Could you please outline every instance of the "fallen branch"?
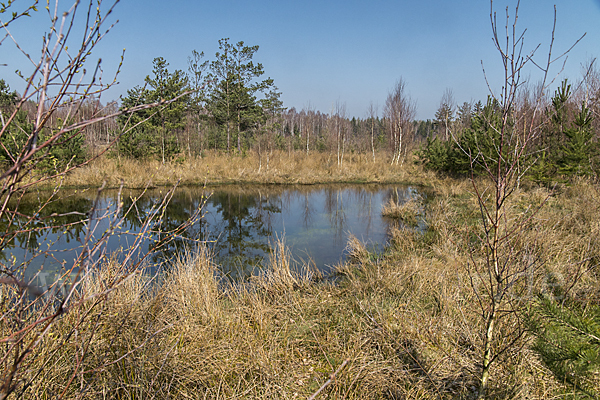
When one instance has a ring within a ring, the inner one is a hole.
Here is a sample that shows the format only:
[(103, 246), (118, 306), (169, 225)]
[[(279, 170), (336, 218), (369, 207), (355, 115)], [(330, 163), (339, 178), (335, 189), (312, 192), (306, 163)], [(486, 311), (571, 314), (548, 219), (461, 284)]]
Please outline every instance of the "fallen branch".
[(329, 385), (335, 380), (336, 376), (347, 364), (350, 360), (348, 357), (337, 369), (334, 373), (331, 374), (329, 379), (312, 395), (307, 399), (309, 400), (313, 400)]

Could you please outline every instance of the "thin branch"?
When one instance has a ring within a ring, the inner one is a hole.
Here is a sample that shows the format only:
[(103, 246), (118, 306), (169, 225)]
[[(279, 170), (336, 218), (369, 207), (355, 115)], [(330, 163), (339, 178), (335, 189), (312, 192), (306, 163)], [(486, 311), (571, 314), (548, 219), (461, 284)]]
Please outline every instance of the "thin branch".
[(337, 374), (341, 372), (348, 363), (351, 360), (348, 358), (344, 360), (344, 361), (336, 370), (336, 371), (331, 374), (329, 379), (314, 393), (308, 398), (308, 400), (312, 400), (316, 399), (319, 394), (328, 386), (335, 381)]

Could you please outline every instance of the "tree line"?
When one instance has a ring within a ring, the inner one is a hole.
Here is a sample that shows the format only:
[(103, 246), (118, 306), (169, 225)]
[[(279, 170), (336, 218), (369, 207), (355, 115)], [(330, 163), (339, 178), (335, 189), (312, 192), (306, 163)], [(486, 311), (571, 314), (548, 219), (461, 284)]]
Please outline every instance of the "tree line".
[(371, 106), (365, 118), (348, 117), (343, 102), (334, 103), (329, 114), (322, 113), (309, 106), (299, 111), (294, 108), (285, 108), (280, 98), (281, 94), (271, 78), (263, 79), (264, 71), (263, 65), (252, 61), (259, 46), (247, 46), (241, 41), (233, 45), (227, 38), (219, 40), (219, 50), (212, 61), (204, 60), (204, 54), (194, 51), (188, 59), (188, 72), (177, 70), (170, 72), (166, 60), (160, 57), (155, 59), (152, 75), (146, 77), (144, 86), (130, 89), (122, 102), (122, 108), (171, 99), (171, 103), (157, 110), (142, 111), (119, 119), (119, 126), (134, 126), (124, 133), (119, 141), (118, 152), (125, 157), (141, 158), (153, 157), (165, 161), (174, 157), (197, 157), (207, 150), (244, 154), (249, 151), (255, 151), (261, 156), (274, 150), (288, 151), (321, 152), (328, 151), (336, 154), (338, 163), (342, 165), (346, 152), (371, 153), (372, 157), (383, 150), (389, 150), (395, 163), (403, 161), (411, 148), (416, 127), (413, 122), (415, 114), (415, 102), (406, 94), (406, 83), (401, 79), (390, 93), (386, 102), (383, 116), (379, 116), (376, 107)]
[[(170, 69), (168, 61), (161, 57), (154, 58), (151, 73), (145, 77), (143, 85), (130, 88), (119, 104), (114, 102), (103, 105), (93, 96), (73, 101), (67, 106), (54, 110), (46, 129), (50, 132), (66, 120), (73, 123), (103, 116), (103, 120), (91, 127), (83, 128), (77, 132), (78, 140), (68, 142), (71, 149), (55, 157), (62, 166), (72, 158), (101, 152), (111, 147), (110, 153), (116, 156), (137, 159), (157, 159), (163, 162), (200, 157), (208, 150), (242, 155), (253, 152), (266, 157), (274, 151), (330, 152), (336, 156), (338, 164), (343, 164), (345, 155), (349, 153), (370, 154), (373, 159), (380, 153), (388, 153), (392, 163), (402, 163), (413, 148), (418, 134), (418, 125), (414, 120), (416, 105), (406, 92), (406, 82), (400, 79), (388, 95), (381, 116), (377, 107), (371, 104), (363, 119), (347, 115), (345, 104), (339, 101), (333, 104), (329, 113), (322, 113), (309, 105), (301, 110), (284, 107), (280, 92), (271, 78), (264, 78), (264, 66), (253, 59), (260, 46), (248, 46), (242, 41), (233, 44), (226, 38), (219, 40), (219, 49), (213, 60), (206, 60), (203, 52), (193, 51), (188, 60), (188, 71)], [(4, 136), (1, 159), (7, 161), (11, 158), (11, 147), (20, 148), (19, 136), (26, 137), (27, 125), (35, 114), (35, 104), (26, 101), (11, 129), (15, 136)], [(2, 106), (6, 113), (16, 106), (20, 97), (1, 80), (0, 93)], [(105, 116), (142, 106), (146, 104), (160, 105), (111, 118)], [(61, 145), (57, 142), (52, 151), (59, 151)]]
[[(522, 87), (505, 121), (512, 136), (517, 137), (530, 126), (536, 126), (535, 136), (527, 149), (527, 153), (520, 156), (519, 177), (543, 183), (579, 176), (597, 178), (600, 174), (600, 143), (598, 135), (600, 131), (600, 74), (593, 60), (585, 69), (584, 79), (574, 84), (565, 79), (557, 85), (551, 97), (543, 95), (543, 112), (533, 115), (533, 98), (540, 97), (536, 90), (528, 87)], [(499, 128), (503, 122), (498, 101), (490, 97), (484, 104), (480, 101), (473, 103), (464, 102), (460, 107), (455, 104), (451, 91), (447, 91), (442, 98), (431, 129), (427, 131), (426, 140), (417, 153), (425, 167), (452, 176), (482, 175), (498, 155), (498, 143)], [(507, 146), (502, 149), (502, 157), (507, 158), (513, 157), (514, 148)]]
[[(280, 92), (271, 78), (264, 78), (264, 66), (253, 59), (260, 46), (248, 46), (242, 41), (233, 44), (227, 38), (219, 40), (219, 49), (213, 60), (206, 60), (204, 53), (195, 51), (188, 58), (188, 71), (170, 70), (168, 61), (161, 57), (154, 58), (151, 72), (144, 80), (144, 84), (128, 90), (119, 107), (115, 102), (104, 105), (92, 96), (55, 111), (49, 120), (46, 136), (64, 124), (111, 114), (145, 104), (165, 104), (112, 118), (77, 131), (71, 139), (50, 147), (52, 154), (37, 166), (48, 172), (62, 168), (74, 161), (80, 162), (89, 154), (95, 154), (110, 147), (114, 156), (138, 159), (156, 159), (163, 162), (201, 157), (207, 150), (244, 155), (253, 151), (266, 160), (274, 150), (293, 152), (328, 152), (336, 156), (338, 165), (343, 165), (345, 154), (354, 153), (386, 158), (391, 164), (402, 164), (413, 151), (425, 167), (448, 175), (462, 176), (482, 173), (495, 151), (499, 110), (493, 99), (456, 104), (452, 91), (447, 88), (433, 120), (415, 120), (416, 103), (407, 93), (405, 80), (400, 78), (389, 92), (381, 111), (371, 103), (363, 118), (347, 116), (345, 104), (339, 101), (333, 104), (329, 113), (322, 113), (310, 105), (300, 110), (284, 107)], [(552, 180), (559, 176), (597, 176), (600, 171), (600, 149), (597, 138), (600, 89), (600, 73), (592, 61), (585, 69), (584, 78), (575, 84), (563, 81), (546, 101), (544, 113), (537, 114), (535, 123), (540, 131), (523, 164), (523, 175), (538, 182)], [(11, 123), (10, 134), (2, 137), (0, 160), (8, 162), (15, 157), (14, 152), (23, 147), (35, 108), (26, 102)], [(520, 87), (519, 97), (512, 111), (511, 129), (517, 133), (529, 119), (525, 117), (534, 97), (539, 95), (533, 87)], [(0, 79), (0, 112), (7, 115), (20, 98)]]

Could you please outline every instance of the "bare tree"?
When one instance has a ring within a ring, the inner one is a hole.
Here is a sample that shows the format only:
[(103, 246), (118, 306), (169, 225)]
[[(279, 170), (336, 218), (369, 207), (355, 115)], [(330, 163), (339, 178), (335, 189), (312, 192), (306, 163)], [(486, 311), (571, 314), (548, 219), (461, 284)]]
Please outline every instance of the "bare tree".
[(390, 134), (390, 140), (392, 147), (392, 163), (397, 165), (403, 163), (405, 157), (412, 138), (413, 128), (411, 123), (415, 116), (416, 112), (416, 107), (415, 103), (406, 92), (406, 83), (401, 77), (388, 95), (385, 106), (384, 112), (388, 125), (388, 130)]
[(306, 124), (305, 123), (306, 139), (306, 153), (308, 157), (309, 152), (309, 148), (311, 133), (313, 134), (313, 139), (314, 141), (315, 121), (315, 114), (314, 109), (311, 105), (310, 102), (307, 107), (306, 115), (308, 120)]
[[(551, 66), (566, 55), (570, 50), (553, 59), (554, 27), (546, 61), (539, 62), (534, 59), (538, 46), (528, 53), (524, 52), (524, 32), (517, 29), (519, 1), (516, 6), (512, 18), (506, 8), (505, 30), (498, 23), (490, 0), (490, 18), (494, 44), (502, 59), (505, 71), (499, 94), (490, 89), (493, 101), (484, 116), (493, 142), (492, 148), (484, 149), (478, 143), (474, 149), (463, 149), (470, 158), (472, 167), (478, 165), (483, 168), (486, 181), (477, 180), (473, 173), (471, 181), (480, 209), (480, 216), (483, 228), (480, 237), (483, 247), (481, 257), (474, 247), (471, 252), (471, 261), (467, 268), (472, 288), (477, 299), (481, 317), (482, 356), (481, 361), (479, 398), (484, 398), (488, 390), (492, 367), (501, 355), (513, 351), (524, 333), (524, 327), (517, 315), (530, 301), (527, 291), (529, 284), (528, 279), (534, 276), (539, 264), (537, 257), (528, 246), (519, 243), (519, 239), (536, 212), (530, 209), (516, 216), (511, 214), (509, 203), (521, 176), (526, 170), (523, 165), (534, 142), (541, 132), (539, 115), (543, 108), (545, 93), (553, 82), (550, 73)], [(517, 109), (519, 92), (525, 81), (521, 76), (529, 66), (536, 67), (542, 76), (539, 90), (525, 113)]]
[[(202, 153), (202, 115), (206, 113), (205, 104), (206, 94), (204, 89), (206, 85), (204, 73), (208, 67), (209, 61), (203, 61), (204, 56), (203, 52), (199, 53), (194, 49), (191, 56), (188, 59), (188, 68), (189, 82), (192, 93), (190, 100), (190, 107), (188, 108), (192, 115), (191, 121), (194, 127), (194, 132), (197, 139), (200, 143), (200, 156)], [(192, 157), (190, 129), (186, 129), (186, 137), (188, 156), (190, 159)]]
[(438, 134), (443, 134), (444, 140), (449, 140), (450, 136), (450, 132), (452, 123), (454, 119), (454, 114), (456, 106), (453, 93), (451, 89), (447, 88), (444, 92), (438, 109), (435, 114), (436, 122), (438, 129)]
[(374, 144), (375, 128), (375, 124), (378, 112), (378, 107), (373, 105), (373, 104), (372, 100), (369, 105), (368, 111), (368, 115), (370, 127), (371, 146), (373, 162), (375, 162), (375, 151)]
[(598, 60), (595, 58), (586, 62), (582, 67), (583, 80), (582, 84), (583, 90), (583, 98), (580, 102), (585, 103), (592, 113), (594, 118), (593, 119), (594, 128), (596, 132), (600, 132), (600, 70), (598, 67)]
[(329, 137), (329, 147), (331, 151), (335, 151), (337, 156), (337, 163), (338, 167), (342, 166), (348, 132), (348, 122), (346, 118), (346, 105), (337, 101), (334, 105), (332, 103), (331, 114), (327, 120), (327, 129)]
[[(79, 349), (62, 393), (56, 395), (62, 398), (66, 395), (70, 385), (82, 377), (88, 346), (94, 335), (95, 318), (90, 310), (101, 308), (111, 292), (139, 270), (144, 257), (134, 262), (135, 249), (139, 247), (144, 235), (136, 236), (134, 245), (124, 253), (124, 260), (111, 281), (99, 292), (89, 292), (87, 283), (101, 266), (108, 238), (118, 232), (125, 212), (120, 199), (112, 210), (99, 208), (97, 198), (88, 213), (69, 212), (55, 213), (45, 217), (46, 209), (61, 191), (60, 178), (69, 172), (89, 162), (91, 157), (84, 161), (68, 160), (65, 167), (56, 167), (53, 172), (41, 171), (39, 167), (50, 160), (50, 149), (69, 145), (82, 130), (107, 121), (113, 121), (116, 116), (164, 104), (143, 105), (119, 112), (101, 107), (100, 95), (116, 82), (116, 76), (106, 83), (103, 78), (100, 59), (95, 65), (91, 60), (93, 51), (110, 30), (110, 19), (118, 0), (107, 4), (100, 0), (83, 3), (76, 0), (67, 10), (61, 10), (57, 1), (46, 6), (50, 26), (42, 41), (41, 56), (37, 60), (11, 33), (12, 24), (23, 22), (21, 16), (36, 11), (37, 1), (31, 0), (28, 7), (21, 2), (9, 2), (0, 6), (0, 25), (5, 33), (3, 46), (12, 42), (32, 67), (30, 73), (20, 72), (23, 82), (22, 95), (10, 108), (2, 111), (0, 138), (7, 158), (0, 174), (0, 219), (3, 229), (0, 233), (0, 251), (4, 251), (15, 238), (44, 230), (63, 231), (73, 224), (79, 224), (86, 233), (76, 258), (69, 263), (63, 263), (61, 278), (44, 290), (34, 285), (35, 271), (27, 271), (30, 261), (38, 257), (61, 257), (40, 244), (25, 260), (0, 260), (0, 303), (2, 307), (0, 326), (2, 349), (0, 353), (0, 400), (12, 394), (18, 397), (27, 397), (27, 390), (34, 381), (42, 381), (46, 371), (53, 368), (53, 359), (40, 360), (43, 354), (56, 354), (70, 346)], [(21, 207), (26, 190), (42, 183), (58, 182), (30, 213)], [(48, 335), (59, 320), (64, 322), (66, 314), (74, 324), (65, 330), (62, 340), (51, 340)], [(142, 222), (143, 232), (152, 229), (152, 218), (160, 218), (168, 196), (150, 212), (151, 218)], [(22, 143), (3, 141), (17, 135), (24, 137)], [(60, 223), (64, 217), (77, 217), (76, 223)], [(101, 370), (104, 365), (97, 365), (91, 372)], [(113, 145), (118, 138), (118, 133), (109, 144)], [(81, 326), (90, 326), (84, 333)], [(32, 118), (26, 118), (29, 109)], [(106, 148), (95, 155), (100, 156)], [(101, 218), (105, 225), (98, 223)]]

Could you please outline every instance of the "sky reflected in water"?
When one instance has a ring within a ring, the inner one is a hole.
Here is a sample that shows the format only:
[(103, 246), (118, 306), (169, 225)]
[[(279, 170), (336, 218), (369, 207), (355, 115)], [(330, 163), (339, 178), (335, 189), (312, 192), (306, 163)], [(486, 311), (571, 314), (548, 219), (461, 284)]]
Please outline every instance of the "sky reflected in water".
[[(14, 220), (12, 229), (25, 226), (29, 227), (28, 232), (6, 239), (1, 259), (6, 268), (28, 259), (28, 275), (33, 275), (43, 267), (42, 280), (51, 280), (56, 274), (72, 265), (74, 260), (83, 250), (82, 244), (89, 233), (95, 241), (119, 219), (121, 224), (96, 255), (107, 254), (129, 249), (140, 237), (139, 233), (147, 228), (147, 236), (132, 256), (131, 261), (148, 254), (147, 262), (159, 265), (201, 242), (211, 248), (222, 271), (235, 278), (251, 275), (260, 270), (274, 240), (283, 237), (294, 259), (312, 263), (325, 272), (345, 258), (345, 246), (350, 235), (354, 235), (369, 248), (381, 250), (386, 243), (390, 220), (381, 216), (382, 206), (392, 197), (402, 202), (418, 195), (416, 188), (397, 185), (332, 185), (286, 186), (233, 185), (212, 188), (190, 187), (178, 188), (165, 210), (159, 207), (166, 190), (150, 190), (140, 197), (140, 191), (124, 190), (121, 196), (122, 208), (118, 208), (118, 191), (105, 191), (101, 193), (91, 223), (88, 216), (97, 194), (93, 190), (78, 193), (65, 191), (60, 199), (55, 199), (31, 222)], [(198, 210), (201, 216), (170, 241), (164, 241), (168, 232), (193, 217)], [(39, 194), (21, 204), (20, 209), (33, 213), (41, 202)], [(145, 221), (152, 215), (160, 218), (160, 224), (145, 225)], [(52, 217), (57, 213), (69, 212), (68, 217)], [(71, 224), (70, 229), (65, 230), (59, 227), (65, 223)], [(7, 231), (7, 221), (1, 221), (3, 230)]]

